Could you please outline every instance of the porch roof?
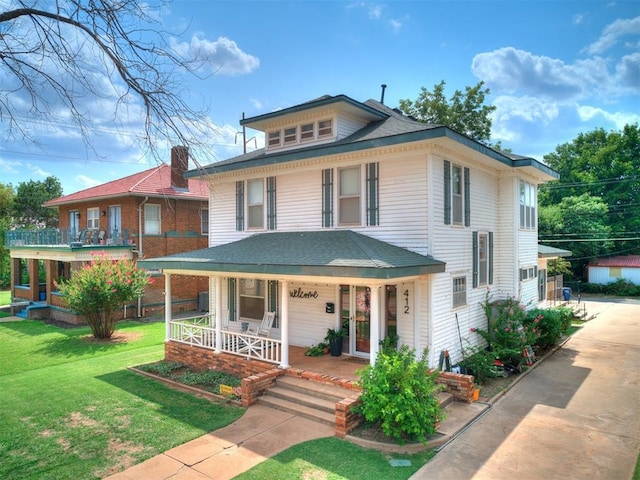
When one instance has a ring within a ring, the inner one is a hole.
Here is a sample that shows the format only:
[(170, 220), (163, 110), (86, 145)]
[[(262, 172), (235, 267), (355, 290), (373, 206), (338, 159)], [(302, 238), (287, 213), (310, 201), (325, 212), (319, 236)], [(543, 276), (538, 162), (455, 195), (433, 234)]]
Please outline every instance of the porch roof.
[(327, 231), (279, 232), (257, 234), (228, 244), (157, 258), (138, 260), (140, 268), (170, 270), (188, 270), (192, 271), (335, 277), (352, 277), (382, 279), (397, 278), (445, 272), (445, 262), (348, 230), (332, 230)]

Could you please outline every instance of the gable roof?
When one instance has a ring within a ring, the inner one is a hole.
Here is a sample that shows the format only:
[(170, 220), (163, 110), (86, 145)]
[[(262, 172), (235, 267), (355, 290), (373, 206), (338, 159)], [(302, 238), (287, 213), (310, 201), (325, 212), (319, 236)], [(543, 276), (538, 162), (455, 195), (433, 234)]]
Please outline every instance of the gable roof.
[(138, 173), (54, 199), (44, 202), (45, 207), (55, 207), (90, 200), (127, 196), (146, 196), (170, 198), (179, 198), (204, 201), (208, 199), (208, 183), (202, 180), (188, 179), (188, 190), (176, 188), (171, 184), (171, 167), (165, 163), (158, 166)]
[(507, 166), (515, 168), (532, 168), (549, 180), (558, 179), (559, 175), (549, 167), (533, 158), (503, 153), (486, 146), (445, 126), (420, 122), (411, 117), (403, 115), (400, 111), (390, 108), (375, 100), (371, 100), (361, 103), (343, 95), (333, 97), (327, 96), (287, 109), (256, 117), (249, 118), (242, 121), (242, 125), (260, 125), (265, 118), (271, 118), (315, 107), (319, 104), (342, 102), (352, 108), (357, 105), (360, 109), (367, 112), (377, 112), (379, 119), (370, 121), (367, 125), (350, 135), (335, 142), (310, 145), (299, 148), (267, 153), (265, 148), (260, 149), (184, 173), (186, 178), (195, 178), (204, 175), (235, 171), (249, 168), (266, 166), (336, 154), (341, 154), (380, 147), (438, 138), (446, 138), (463, 145)]
[(640, 255), (630, 255), (626, 256), (620, 256), (605, 258), (599, 258), (589, 262), (588, 267), (619, 267), (636, 268), (640, 268)]
[(374, 278), (381, 279), (405, 277), (444, 272), (446, 263), (349, 230), (332, 230), (328, 231), (281, 232), (261, 233), (230, 243), (204, 249), (151, 259), (139, 260), (138, 265), (146, 269), (193, 270), (254, 274)]

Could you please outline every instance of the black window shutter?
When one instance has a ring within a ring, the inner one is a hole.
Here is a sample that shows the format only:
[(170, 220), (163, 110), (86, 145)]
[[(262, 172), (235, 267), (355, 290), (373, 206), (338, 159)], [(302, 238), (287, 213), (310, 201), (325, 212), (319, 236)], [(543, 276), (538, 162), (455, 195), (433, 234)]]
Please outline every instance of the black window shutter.
[(236, 184), (236, 231), (244, 231), (244, 181), (237, 181)]
[(333, 169), (326, 169), (322, 171), (322, 218), (322, 227), (329, 228), (333, 226)]
[(489, 241), (488, 250), (488, 283), (493, 285), (493, 261), (494, 257), (493, 252), (493, 236), (494, 238), (493, 232), (488, 232), (488, 243)]
[(229, 318), (230, 321), (236, 321), (236, 278), (228, 278), (228, 296)]
[[(268, 283), (268, 306), (269, 306), (268, 310), (272, 312), (277, 312), (278, 290), (278, 282), (271, 279)], [(273, 326), (276, 328), (280, 327), (277, 322), (277, 314)]]
[(445, 159), (444, 164), (444, 222), (447, 226), (451, 224), (451, 163)]
[(469, 168), (464, 167), (464, 218), (465, 226), (470, 226), (471, 203), (470, 202), (470, 172)]
[(379, 200), (379, 163), (368, 163), (367, 168), (367, 225), (379, 225), (379, 214), (378, 210)]
[(478, 231), (473, 231), (472, 234), (472, 268), (473, 288), (478, 288)]
[(267, 222), (269, 230), (276, 230), (276, 177), (267, 177)]

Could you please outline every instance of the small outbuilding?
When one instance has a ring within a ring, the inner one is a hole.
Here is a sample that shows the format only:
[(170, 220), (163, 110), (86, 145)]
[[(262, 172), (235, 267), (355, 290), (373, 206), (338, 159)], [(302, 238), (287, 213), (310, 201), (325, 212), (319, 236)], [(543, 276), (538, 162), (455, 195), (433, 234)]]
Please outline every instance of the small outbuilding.
[(605, 258), (601, 258), (591, 261), (588, 265), (588, 283), (607, 284), (622, 279), (629, 281), (640, 286), (640, 255), (628, 255), (626, 256), (620, 256)]

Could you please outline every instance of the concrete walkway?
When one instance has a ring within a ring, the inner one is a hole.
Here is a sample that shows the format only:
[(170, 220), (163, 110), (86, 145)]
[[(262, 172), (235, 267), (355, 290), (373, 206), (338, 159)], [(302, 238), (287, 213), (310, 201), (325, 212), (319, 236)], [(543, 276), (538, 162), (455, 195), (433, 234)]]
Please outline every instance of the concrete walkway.
[(262, 405), (254, 405), (237, 421), (227, 426), (167, 451), (117, 474), (107, 477), (110, 480), (159, 480), (164, 479), (179, 480), (227, 480), (249, 469), (268, 458), (298, 443), (314, 439), (333, 436), (334, 428)]
[(594, 480), (631, 480), (640, 447), (640, 300), (604, 299), (600, 301), (587, 301), (587, 311), (595, 316), (560, 349), (527, 375), (493, 406), (491, 410), (441, 451), (413, 476), (412, 480), (488, 479), (549, 480), (587, 479)]

